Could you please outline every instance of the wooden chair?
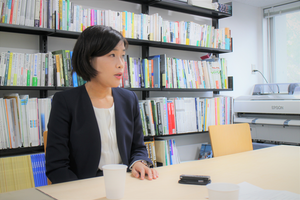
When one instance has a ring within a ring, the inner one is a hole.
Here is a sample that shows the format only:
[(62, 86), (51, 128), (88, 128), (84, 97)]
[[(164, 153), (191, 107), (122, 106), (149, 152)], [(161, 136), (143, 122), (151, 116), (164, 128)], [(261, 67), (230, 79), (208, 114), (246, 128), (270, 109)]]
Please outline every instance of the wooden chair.
[[(46, 131), (45, 130), (43, 134), (44, 142), (44, 150), (46, 156), (47, 139), (47, 136), (48, 132)], [(52, 184), (50, 180), (47, 178), (48, 185)]]
[(253, 150), (252, 140), (251, 136), (250, 127), (248, 123), (242, 123), (240, 124), (218, 125), (209, 126), (208, 129), (212, 147), (213, 155), (215, 157), (241, 152)]

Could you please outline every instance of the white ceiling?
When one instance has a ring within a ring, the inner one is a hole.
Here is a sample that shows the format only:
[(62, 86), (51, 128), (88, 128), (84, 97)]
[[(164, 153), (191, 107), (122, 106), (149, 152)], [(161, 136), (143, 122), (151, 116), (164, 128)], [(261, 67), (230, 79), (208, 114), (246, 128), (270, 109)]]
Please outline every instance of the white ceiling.
[(257, 7), (261, 7), (263, 8), (271, 6), (279, 5), (284, 3), (296, 1), (297, 0), (231, 0), (233, 1), (242, 3), (253, 6)]

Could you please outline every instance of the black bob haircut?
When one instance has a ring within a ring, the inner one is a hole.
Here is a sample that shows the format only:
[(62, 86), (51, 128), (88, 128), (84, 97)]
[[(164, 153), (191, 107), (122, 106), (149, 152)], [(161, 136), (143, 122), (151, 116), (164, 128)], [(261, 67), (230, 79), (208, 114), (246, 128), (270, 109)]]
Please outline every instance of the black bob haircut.
[(73, 50), (72, 61), (73, 72), (77, 72), (77, 75), (81, 76), (83, 80), (88, 81), (92, 78), (96, 76), (98, 72), (91, 66), (90, 62), (91, 58), (103, 56), (107, 54), (113, 50), (120, 41), (123, 41), (127, 50), (128, 44), (127, 40), (123, 37), (121, 33), (115, 30), (110, 27), (101, 25), (96, 25), (87, 28), (81, 33), (75, 45)]

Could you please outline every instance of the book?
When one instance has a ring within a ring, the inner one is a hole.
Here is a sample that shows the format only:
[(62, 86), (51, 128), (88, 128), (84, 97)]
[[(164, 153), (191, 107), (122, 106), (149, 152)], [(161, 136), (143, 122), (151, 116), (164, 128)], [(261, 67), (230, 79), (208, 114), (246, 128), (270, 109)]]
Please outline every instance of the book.
[(20, 148), (23, 144), (24, 138), (24, 133), (22, 123), (22, 115), (20, 107), (21, 107), (21, 102), (18, 93), (13, 93), (9, 94), (5, 94), (4, 97), (6, 99), (12, 99), (12, 108), (11, 112), (13, 119), (13, 123), (15, 136), (18, 148), (19, 146)]
[(156, 102), (156, 106), (157, 118), (157, 123), (158, 135), (163, 135), (163, 131), (162, 116), (162, 109), (161, 111), (162, 107), (161, 102)]
[(72, 72), (72, 84), (74, 87), (78, 87), (79, 85), (78, 84), (78, 80), (77, 73), (74, 71), (73, 73), (72, 59), (73, 51), (71, 51), (69, 52), (70, 56), (70, 63), (71, 71), (69, 71), (70, 75)]
[(160, 163), (164, 166), (168, 166), (169, 164), (169, 154), (167, 140), (156, 140), (154, 141), (155, 145), (156, 159), (156, 161)]
[(148, 136), (152, 136), (156, 135), (155, 132), (154, 116), (153, 115), (151, 101), (149, 100), (141, 100), (138, 102), (142, 102), (144, 105), (145, 114), (148, 130)]
[(144, 136), (148, 136), (148, 130), (147, 125), (145, 112), (143, 103), (141, 102), (139, 102), (140, 114), (142, 123), (143, 133)]
[(202, 144), (199, 152), (198, 160), (206, 159), (214, 157), (213, 156), (212, 148), (210, 144)]
[(6, 56), (6, 52), (1, 52), (0, 57), (0, 86), (3, 86), (4, 84), (5, 75), (6, 63), (6, 59), (7, 61)]
[(65, 50), (66, 62), (67, 67), (66, 68), (67, 72), (68, 84), (71, 88), (73, 85), (72, 74), (71, 59), (70, 52), (69, 50)]
[(7, 123), (7, 119), (5, 107), (5, 102), (3, 98), (0, 98), (0, 149), (5, 149), (10, 147), (9, 143), (8, 132)]
[(23, 147), (29, 147), (30, 143), (30, 129), (29, 112), (29, 106), (28, 102), (29, 98), (29, 95), (21, 95), (19, 96), (20, 100), (20, 103), (21, 123), (23, 133), (22, 138), (23, 143)]
[(162, 88), (166, 88), (167, 86), (167, 73), (166, 75), (167, 71), (167, 59), (166, 54), (161, 54), (160, 57), (160, 70), (161, 78), (161, 82), (160, 84)]
[(69, 78), (70, 74), (69, 72), (70, 66), (69, 66), (70, 64), (68, 60), (69, 60), (69, 54), (67, 57), (67, 51), (69, 50), (57, 50), (52, 52), (53, 55), (59, 55), (60, 65), (61, 86), (64, 86), (69, 87), (70, 85)]
[(168, 119), (168, 115), (167, 98), (165, 97), (153, 97), (149, 98), (146, 98), (150, 100), (155, 100), (156, 104), (157, 111), (158, 117), (159, 135), (168, 135), (169, 133)]
[(168, 127), (169, 133), (168, 133), (169, 135), (173, 134), (173, 125), (175, 122), (173, 120), (171, 108), (171, 103), (172, 105), (173, 101), (169, 101), (168, 99), (167, 103), (168, 119)]
[(150, 100), (152, 110), (150, 111), (152, 111), (154, 126), (155, 131), (155, 135), (159, 135), (158, 130), (158, 116), (156, 107), (156, 103), (155, 100)]
[(128, 68), (129, 67), (128, 64), (128, 56), (125, 56), (124, 59), (124, 70), (122, 78), (121, 82), (122, 80), (122, 87), (125, 88), (130, 88), (130, 78)]
[(156, 56), (151, 56), (148, 58), (150, 62), (151, 59), (151, 63), (153, 59), (153, 65), (151, 66), (152, 72), (151, 74), (153, 78), (152, 79), (152, 88), (160, 88), (160, 83), (161, 85), (160, 78), (160, 72), (161, 74), (160, 67), (160, 55), (154, 55)]
[(40, 138), (39, 125), (38, 108), (38, 99), (36, 98), (29, 98), (28, 105), (29, 103), (29, 111), (30, 129), (30, 136), (31, 142), (30, 146), (39, 146), (40, 144)]
[(34, 27), (40, 27), (40, 1), (43, 1), (41, 0), (35, 0), (35, 4), (34, 7), (35, 5), (34, 16)]
[(61, 70), (61, 65), (60, 56), (58, 55), (53, 55), (54, 59), (53, 59), (56, 71), (56, 86), (63, 86), (62, 82), (63, 76)]
[(9, 148), (17, 148), (17, 141), (16, 134), (14, 129), (14, 125), (12, 113), (12, 99), (4, 99), (5, 105), (5, 112), (7, 121), (8, 133), (7, 137), (9, 140)]
[(8, 192), (16, 190), (20, 190), (47, 185), (47, 178), (45, 174), (45, 153), (41, 153), (37, 154), (18, 156), (9, 157), (1, 158), (0, 161), (0, 193)]

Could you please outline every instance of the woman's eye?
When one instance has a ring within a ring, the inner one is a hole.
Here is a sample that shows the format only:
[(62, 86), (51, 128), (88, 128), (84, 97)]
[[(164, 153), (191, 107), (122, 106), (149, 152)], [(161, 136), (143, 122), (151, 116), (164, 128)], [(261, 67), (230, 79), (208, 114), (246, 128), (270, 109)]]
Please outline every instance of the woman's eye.
[(115, 54), (110, 54), (110, 57), (115, 57)]

